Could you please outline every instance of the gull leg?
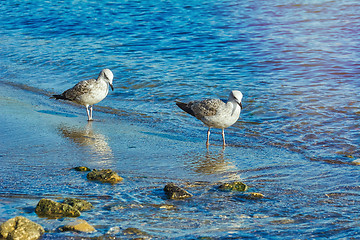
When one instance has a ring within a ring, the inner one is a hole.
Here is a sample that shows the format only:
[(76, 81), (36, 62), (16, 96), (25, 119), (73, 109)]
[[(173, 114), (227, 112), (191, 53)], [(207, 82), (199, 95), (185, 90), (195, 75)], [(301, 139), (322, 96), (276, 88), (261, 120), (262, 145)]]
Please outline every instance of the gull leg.
[(89, 105), (86, 105), (86, 109), (88, 118), (88, 121), (91, 121), (92, 119), (92, 115), (91, 117), (92, 113), (92, 109), (90, 114)]
[(210, 144), (209, 143), (210, 130), (210, 126), (207, 132), (207, 140), (206, 144), (207, 148), (208, 148)]
[(224, 129), (222, 129), (222, 134), (223, 142), (223, 146), (224, 148), (226, 144), (225, 143), (225, 136)]
[(93, 107), (91, 104), (90, 109), (90, 120), (93, 120), (92, 116), (93, 116), (92, 112), (93, 114)]

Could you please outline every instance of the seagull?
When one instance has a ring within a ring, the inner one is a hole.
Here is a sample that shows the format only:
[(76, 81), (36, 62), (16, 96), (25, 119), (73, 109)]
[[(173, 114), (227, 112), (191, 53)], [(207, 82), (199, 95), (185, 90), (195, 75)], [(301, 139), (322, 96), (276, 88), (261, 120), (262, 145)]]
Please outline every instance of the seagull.
[(79, 82), (73, 87), (65, 91), (59, 95), (54, 95), (50, 98), (68, 100), (85, 106), (87, 111), (88, 121), (92, 121), (92, 109), (93, 111), (92, 105), (96, 104), (103, 100), (107, 96), (109, 89), (109, 84), (111, 88), (114, 91), (113, 84), (113, 74), (111, 70), (107, 69), (103, 69), (100, 73), (97, 79), (84, 80)]
[(208, 127), (207, 138), (206, 146), (209, 147), (209, 141), (210, 131), (211, 127), (216, 128), (222, 129), (223, 147), (225, 147), (225, 136), (224, 129), (234, 124), (239, 118), (242, 107), (241, 101), (244, 95), (239, 91), (233, 90), (230, 94), (227, 102), (226, 103), (219, 99), (207, 99), (199, 101), (192, 101), (188, 103), (176, 102), (176, 105), (184, 111), (200, 120)]

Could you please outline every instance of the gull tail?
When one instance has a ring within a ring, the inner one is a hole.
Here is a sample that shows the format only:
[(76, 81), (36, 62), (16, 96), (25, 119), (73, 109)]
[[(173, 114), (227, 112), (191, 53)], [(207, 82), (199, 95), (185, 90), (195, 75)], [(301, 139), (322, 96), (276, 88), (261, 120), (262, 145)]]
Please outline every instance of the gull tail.
[(193, 116), (195, 116), (195, 114), (191, 108), (191, 104), (189, 104), (181, 102), (176, 101), (176, 105), (184, 111), (189, 114)]
[(61, 95), (53, 95), (49, 98), (54, 99), (59, 99), (68, 100), (65, 96)]

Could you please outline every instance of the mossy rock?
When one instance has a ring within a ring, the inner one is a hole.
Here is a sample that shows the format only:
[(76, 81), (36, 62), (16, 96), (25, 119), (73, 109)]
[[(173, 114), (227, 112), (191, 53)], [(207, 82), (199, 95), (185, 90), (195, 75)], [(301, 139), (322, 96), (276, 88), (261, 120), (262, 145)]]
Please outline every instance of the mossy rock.
[(219, 189), (223, 191), (246, 191), (248, 188), (249, 187), (245, 184), (241, 182), (237, 181), (229, 183), (224, 183), (219, 186)]
[(105, 183), (109, 183), (114, 184), (119, 182), (123, 180), (123, 178), (121, 177), (115, 172), (110, 169), (98, 170), (94, 169), (94, 170), (87, 174), (87, 179), (91, 180), (98, 181)]
[(61, 203), (56, 202), (49, 199), (41, 199), (37, 205), (35, 211), (36, 214), (41, 217), (57, 218), (66, 217), (79, 217), (80, 215), (80, 211), (73, 207), (67, 204)]
[(193, 195), (189, 193), (185, 190), (177, 186), (173, 183), (169, 183), (164, 187), (164, 191), (168, 198), (176, 200), (189, 198), (193, 196)]
[(244, 193), (238, 196), (240, 198), (250, 200), (257, 200), (261, 199), (265, 197), (263, 194), (254, 192), (249, 192), (251, 193)]
[(75, 208), (81, 212), (90, 210), (94, 208), (92, 204), (89, 202), (85, 200), (74, 198), (65, 198), (63, 203), (66, 204), (67, 204)]
[(84, 172), (91, 171), (91, 169), (87, 167), (83, 166), (79, 166), (74, 168), (77, 172), (78, 171)]
[(18, 239), (25, 240), (29, 239), (34, 240), (39, 239), (41, 236), (45, 231), (43, 227), (36, 223), (35, 223), (30, 220), (26, 218), (21, 216), (17, 216), (5, 222), (0, 225), (0, 238), (4, 239), (13, 240)]

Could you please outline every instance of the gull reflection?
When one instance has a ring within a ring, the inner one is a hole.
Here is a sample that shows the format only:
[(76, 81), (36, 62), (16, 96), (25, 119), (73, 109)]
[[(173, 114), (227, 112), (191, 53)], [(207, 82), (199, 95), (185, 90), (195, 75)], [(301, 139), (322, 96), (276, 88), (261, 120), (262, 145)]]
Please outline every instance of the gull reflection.
[(62, 125), (58, 129), (62, 136), (70, 140), (78, 145), (83, 146), (89, 147), (90, 151), (99, 155), (105, 158), (109, 158), (112, 157), (112, 151), (109, 145), (108, 145), (106, 137), (102, 134), (94, 132), (92, 128), (92, 123), (90, 120), (84, 128), (80, 128), (70, 127)]
[(214, 151), (207, 151), (204, 153), (191, 154), (192, 161), (186, 163), (191, 170), (197, 173), (207, 175), (222, 175), (229, 180), (239, 180), (240, 176), (238, 171), (236, 167), (233, 163), (225, 154), (223, 148), (220, 152)]

